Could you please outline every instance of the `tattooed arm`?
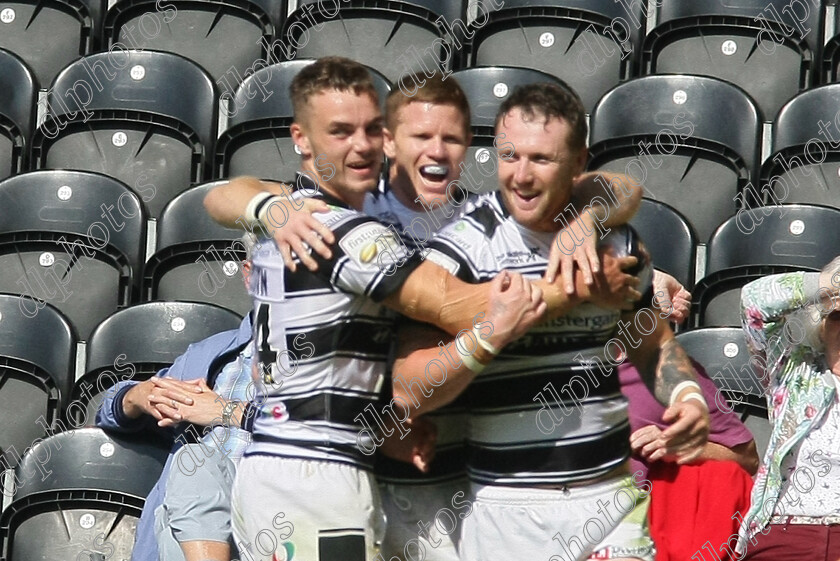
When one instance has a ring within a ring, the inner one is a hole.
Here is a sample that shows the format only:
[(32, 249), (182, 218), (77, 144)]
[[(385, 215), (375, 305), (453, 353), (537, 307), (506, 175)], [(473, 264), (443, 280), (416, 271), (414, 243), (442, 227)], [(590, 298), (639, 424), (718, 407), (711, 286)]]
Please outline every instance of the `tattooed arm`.
[[(696, 374), (687, 354), (676, 340), (673, 332), (666, 321), (659, 320), (656, 313), (645, 313), (644, 309), (633, 313), (625, 313), (621, 331), (630, 361), (636, 366), (643, 380), (657, 400), (667, 407), (661, 420), (671, 425), (661, 434), (659, 456), (649, 458), (654, 461), (665, 455), (676, 455), (678, 463), (687, 463), (697, 458), (702, 452), (709, 433), (709, 421), (708, 408), (701, 402), (689, 396), (693, 393), (702, 393), (696, 385), (679, 388), (683, 382), (696, 382)], [(651, 320), (657, 320), (651, 332)], [(644, 329), (647, 334), (640, 332), (636, 325)]]

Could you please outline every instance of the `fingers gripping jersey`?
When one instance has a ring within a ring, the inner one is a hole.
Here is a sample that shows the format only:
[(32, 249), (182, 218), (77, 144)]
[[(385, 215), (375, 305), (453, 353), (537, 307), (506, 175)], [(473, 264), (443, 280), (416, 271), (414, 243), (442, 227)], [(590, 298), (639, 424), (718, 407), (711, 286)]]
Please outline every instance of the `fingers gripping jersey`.
[[(503, 485), (534, 485), (565, 483), (601, 476), (622, 464), (629, 456), (629, 427), (625, 401), (620, 392), (618, 377), (605, 355), (605, 346), (612, 337), (621, 313), (583, 303), (567, 314), (532, 328), (526, 335), (511, 343), (473, 382), (467, 390), (470, 413), (468, 475), (477, 483)], [(495, 194), (486, 198), (461, 220), (443, 229), (431, 244), (428, 258), (468, 282), (478, 283), (492, 279), (503, 269), (517, 272), (530, 279), (537, 279), (544, 274), (555, 232), (533, 232), (518, 224), (507, 212), (499, 195)]]
[(255, 306), (256, 375), (262, 382), (257, 400), (262, 403), (260, 415), (254, 421), (254, 443), (245, 455), (265, 453), (289, 457), (339, 461), (370, 469), (370, 459), (357, 449), (357, 439), (363, 426), (354, 420), (368, 404), (375, 403), (385, 368), (393, 326), (392, 316), (378, 302), (396, 290), (421, 261), (418, 256), (407, 256), (390, 231), (374, 219), (348, 208), (338, 200), (322, 194), (331, 211), (313, 215), (333, 231), (337, 240), (328, 261), (313, 253), (319, 267), (315, 274), (300, 266), (294, 274), (286, 270), (274, 240), (263, 240), (254, 253), (250, 287)]

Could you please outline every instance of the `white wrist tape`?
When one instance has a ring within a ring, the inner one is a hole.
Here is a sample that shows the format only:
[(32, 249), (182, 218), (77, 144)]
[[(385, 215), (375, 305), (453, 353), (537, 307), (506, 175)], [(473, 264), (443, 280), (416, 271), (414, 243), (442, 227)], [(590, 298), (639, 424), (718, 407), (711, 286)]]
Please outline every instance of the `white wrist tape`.
[(703, 395), (697, 392), (692, 392), (685, 395), (681, 402), (685, 402), (693, 399), (698, 401), (702, 403), (708, 411), (708, 405)]
[(696, 390), (696, 392), (702, 394), (702, 390), (697, 382), (693, 381), (683, 381), (676, 386), (672, 392), (670, 397), (669, 404), (672, 405), (676, 402), (678, 396), (684, 389), (691, 388)]
[(484, 370), (486, 365), (481, 363), (474, 358), (471, 354), (461, 356), (463, 362), (466, 367), (474, 373), (477, 374)]
[(267, 226), (266, 218), (270, 208), (274, 201), (282, 199), (282, 197), (266, 192), (261, 192), (253, 197), (247, 204), (244, 215), (249, 224), (253, 224), (260, 221)]
[(475, 336), (479, 345), (485, 350), (495, 356), (499, 354), (500, 350), (495, 348), (492, 344), (482, 338), (480, 334), (478, 327), (474, 326), (472, 332)]

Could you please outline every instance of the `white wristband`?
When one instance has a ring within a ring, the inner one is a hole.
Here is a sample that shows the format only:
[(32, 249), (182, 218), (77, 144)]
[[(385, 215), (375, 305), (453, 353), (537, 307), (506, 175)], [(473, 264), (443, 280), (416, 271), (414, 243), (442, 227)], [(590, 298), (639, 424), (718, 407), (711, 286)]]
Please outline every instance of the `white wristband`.
[(708, 405), (703, 395), (697, 392), (692, 392), (685, 395), (681, 402), (685, 402), (692, 399), (696, 400), (702, 403), (708, 411)]
[(265, 192), (261, 192), (250, 200), (245, 210), (244, 217), (250, 224), (254, 224), (260, 222), (266, 227), (270, 226), (267, 219), (271, 206), (276, 202), (282, 202), (283, 197)]
[(677, 398), (681, 391), (685, 389), (690, 388), (695, 389), (699, 393), (703, 392), (698, 383), (694, 381), (687, 380), (680, 383), (675, 387), (671, 394), (669, 404), (672, 405), (676, 402)]
[(477, 374), (483, 371), (486, 365), (481, 363), (472, 356), (472, 354), (468, 354), (466, 355), (462, 355), (462, 361), (466, 367), (474, 373)]
[(479, 345), (485, 350), (495, 356), (499, 354), (500, 350), (495, 348), (492, 344), (485, 340), (481, 337), (480, 332), (477, 326), (473, 326), (472, 332), (475, 336)]

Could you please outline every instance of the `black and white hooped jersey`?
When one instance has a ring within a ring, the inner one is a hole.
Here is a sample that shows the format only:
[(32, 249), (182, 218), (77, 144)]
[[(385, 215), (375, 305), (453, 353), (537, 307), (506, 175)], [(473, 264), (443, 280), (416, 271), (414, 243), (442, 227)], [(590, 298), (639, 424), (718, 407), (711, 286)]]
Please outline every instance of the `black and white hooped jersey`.
[[(468, 473), (473, 481), (485, 484), (525, 486), (566, 483), (602, 476), (622, 464), (629, 456), (629, 422), (617, 375), (604, 358), (604, 344), (611, 338), (621, 313), (583, 303), (568, 314), (534, 327), (524, 336), (508, 345), (496, 359), (474, 380), (466, 391), (470, 410)], [(545, 272), (549, 250), (556, 233), (530, 231), (516, 222), (507, 211), (499, 193), (484, 198), (470, 213), (441, 231), (432, 244), (428, 258), (467, 282), (477, 283), (490, 280), (504, 269), (522, 274), (526, 278), (538, 280)], [(582, 365), (596, 356), (605, 364), (605, 374), (595, 364), (588, 375)]]
[(355, 420), (369, 404), (375, 405), (385, 372), (394, 324), (393, 316), (379, 302), (398, 289), (421, 261), (417, 255), (406, 257), (402, 246), (388, 229), (375, 219), (350, 208), (340, 200), (322, 192), (317, 195), (330, 205), (329, 212), (312, 215), (333, 231), (337, 241), (332, 248), (332, 259), (326, 260), (313, 253), (319, 267), (315, 274), (300, 265), (295, 273), (286, 270), (274, 240), (264, 240), (254, 252), (250, 288), (255, 307), (254, 335), (257, 355), (255, 375), (262, 379), (260, 412), (253, 424), (254, 440), (245, 455), (269, 454), (287, 457), (344, 462), (366, 469), (372, 469), (372, 456), (363, 455), (361, 448), (374, 449), (363, 424)]
[[(410, 464), (379, 454), (376, 460), (375, 473), (378, 481), (393, 484), (437, 483), (465, 477), (465, 407), (461, 398), (427, 415), (435, 422), (438, 431), (435, 457), (427, 473), (422, 473)], [(425, 248), (439, 229), (459, 219), (466, 208), (472, 208), (473, 198), (460, 207), (448, 204), (445, 208), (437, 205), (429, 212), (412, 210), (401, 203), (387, 183), (383, 181), (376, 192), (366, 197), (364, 209), (366, 213), (393, 227), (409, 250), (425, 255)], [(386, 405), (392, 395), (390, 373), (383, 389), (383, 402), (379, 405)], [(409, 318), (399, 317), (397, 321), (412, 322)], [(415, 386), (415, 391), (422, 391)]]

